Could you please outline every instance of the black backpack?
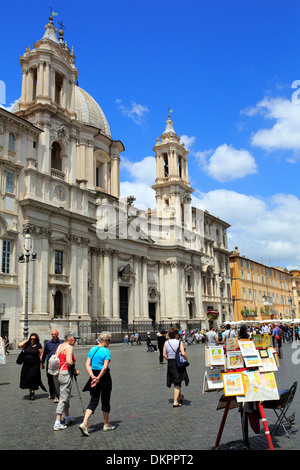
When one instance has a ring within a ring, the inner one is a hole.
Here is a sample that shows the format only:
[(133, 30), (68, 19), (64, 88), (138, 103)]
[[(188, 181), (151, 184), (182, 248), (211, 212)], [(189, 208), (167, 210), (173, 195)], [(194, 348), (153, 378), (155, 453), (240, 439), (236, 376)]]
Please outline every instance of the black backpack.
[(283, 333), (281, 329), (282, 328), (278, 328), (277, 332), (276, 339), (280, 339), (279, 340), (283, 338)]

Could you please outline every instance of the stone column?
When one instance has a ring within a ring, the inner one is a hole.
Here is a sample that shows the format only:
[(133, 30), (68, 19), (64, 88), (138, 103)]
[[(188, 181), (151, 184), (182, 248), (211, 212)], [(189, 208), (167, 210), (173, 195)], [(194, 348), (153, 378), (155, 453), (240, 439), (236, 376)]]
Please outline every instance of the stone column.
[(45, 97), (49, 97), (50, 92), (49, 94), (50, 74), (50, 64), (47, 62), (45, 62), (44, 65), (44, 91), (43, 93)]
[(22, 86), (21, 99), (21, 103), (25, 103), (26, 101), (26, 92), (27, 78), (28, 70), (26, 69), (22, 69)]
[(104, 257), (103, 268), (103, 320), (109, 320), (111, 316), (112, 304), (112, 300), (111, 296), (112, 290), (111, 267), (111, 255), (110, 250), (106, 249), (103, 253)]
[(118, 267), (118, 251), (114, 251), (113, 254), (112, 265), (113, 263), (112, 270), (112, 280), (113, 284), (112, 288), (113, 296), (113, 319), (120, 319), (119, 304), (119, 288)]
[(111, 194), (116, 197), (119, 197), (120, 192), (119, 187), (119, 165), (120, 159), (118, 155), (116, 155), (111, 157)]
[(43, 63), (41, 60), (38, 64), (37, 71), (37, 83), (36, 96), (42, 96), (43, 94), (43, 88), (44, 74)]
[(166, 299), (165, 292), (165, 287), (164, 268), (164, 262), (160, 261), (159, 264), (159, 280), (160, 300), (160, 320), (163, 321), (166, 317), (166, 312), (165, 297)]
[(140, 319), (141, 315), (142, 306), (141, 303), (141, 257), (137, 256), (133, 256), (133, 268), (135, 273), (134, 286), (134, 318), (132, 319), (136, 320)]
[(148, 279), (147, 264), (148, 258), (143, 256), (142, 261), (142, 311), (142, 317), (146, 320), (150, 319), (149, 318), (148, 296)]

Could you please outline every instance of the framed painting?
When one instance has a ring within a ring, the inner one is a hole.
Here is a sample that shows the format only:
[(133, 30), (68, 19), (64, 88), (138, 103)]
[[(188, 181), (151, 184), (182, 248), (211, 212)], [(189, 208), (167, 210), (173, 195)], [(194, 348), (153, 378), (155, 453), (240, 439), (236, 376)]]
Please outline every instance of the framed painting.
[(270, 350), (266, 350), (267, 356), (261, 356), (262, 365), (258, 369), (262, 372), (266, 372), (277, 371), (278, 369), (274, 355)]
[(257, 349), (256, 351), (255, 345), (253, 341), (240, 341), (238, 342), (240, 350), (241, 351), (243, 356), (252, 356), (257, 354)]
[(256, 334), (258, 335), (253, 335), (253, 337), (252, 338), (256, 348), (264, 348), (264, 349), (270, 346), (271, 340), (271, 336), (268, 334)]
[(238, 344), (238, 338), (236, 337), (234, 338), (227, 338), (226, 341), (226, 350), (228, 351), (237, 350), (239, 349)]
[(245, 365), (247, 368), (258, 367), (262, 366), (262, 361), (260, 356), (257, 351), (257, 353), (254, 355), (250, 356), (246, 356), (244, 357)]
[(227, 369), (234, 369), (243, 368), (244, 366), (243, 355), (242, 357), (241, 351), (228, 351), (226, 355), (226, 361)]
[(242, 372), (225, 372), (227, 373), (222, 373), (222, 377), (224, 389), (224, 392), (225, 396), (235, 396), (244, 395), (245, 393), (244, 383), (243, 379)]
[(203, 391), (204, 393), (207, 392), (223, 389), (223, 384), (221, 371), (215, 370), (217, 371), (206, 371), (204, 376)]
[(225, 365), (225, 363), (224, 348), (221, 346), (209, 346), (210, 362), (211, 366), (218, 366)]

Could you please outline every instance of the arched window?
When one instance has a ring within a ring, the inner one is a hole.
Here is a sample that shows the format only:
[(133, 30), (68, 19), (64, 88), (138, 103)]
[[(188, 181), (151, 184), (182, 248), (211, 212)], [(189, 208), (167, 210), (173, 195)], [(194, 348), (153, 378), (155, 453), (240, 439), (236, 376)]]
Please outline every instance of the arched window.
[(163, 153), (164, 167), (164, 177), (168, 177), (169, 175), (168, 159), (168, 155), (165, 153), (164, 155)]
[(180, 155), (178, 158), (178, 163), (179, 177), (182, 178), (182, 158)]
[(56, 142), (54, 142), (52, 146), (51, 153), (51, 168), (54, 169), (61, 171), (62, 171), (62, 164), (61, 149), (60, 145)]

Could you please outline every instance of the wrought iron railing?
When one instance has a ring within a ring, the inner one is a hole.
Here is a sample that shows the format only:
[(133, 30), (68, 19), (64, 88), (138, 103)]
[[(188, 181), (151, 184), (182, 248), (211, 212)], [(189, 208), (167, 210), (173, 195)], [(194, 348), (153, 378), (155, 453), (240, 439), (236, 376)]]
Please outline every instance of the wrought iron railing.
[[(153, 323), (150, 321), (142, 322), (122, 323), (98, 321), (94, 321), (90, 323), (86, 322), (78, 324), (78, 335), (85, 340), (87, 344), (95, 344), (99, 334), (104, 331), (109, 331), (112, 336), (112, 343), (119, 343), (124, 341), (124, 335), (128, 333), (129, 339), (132, 334), (139, 333), (141, 341), (146, 341), (148, 331), (152, 340), (155, 340), (158, 332), (162, 330), (168, 331), (172, 327), (176, 327), (181, 328), (180, 323), (162, 321), (158, 323)], [(201, 329), (201, 321), (193, 321), (191, 320), (186, 322), (186, 330), (189, 331)]]

